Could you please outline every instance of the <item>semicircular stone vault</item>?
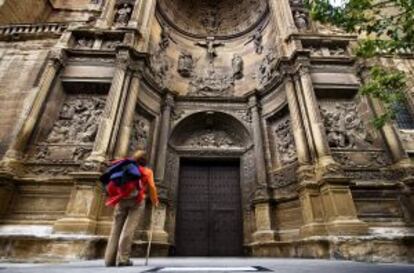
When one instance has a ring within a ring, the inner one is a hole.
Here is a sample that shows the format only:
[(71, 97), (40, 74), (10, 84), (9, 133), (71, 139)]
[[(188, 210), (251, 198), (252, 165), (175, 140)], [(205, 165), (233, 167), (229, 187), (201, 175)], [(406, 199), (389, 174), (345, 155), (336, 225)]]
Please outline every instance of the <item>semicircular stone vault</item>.
[(217, 37), (236, 36), (252, 29), (258, 24), (267, 12), (267, 0), (240, 0), (236, 1), (228, 0), (160, 0), (158, 6), (160, 12), (164, 19), (174, 26), (180, 31), (192, 36), (198, 37), (213, 36)]

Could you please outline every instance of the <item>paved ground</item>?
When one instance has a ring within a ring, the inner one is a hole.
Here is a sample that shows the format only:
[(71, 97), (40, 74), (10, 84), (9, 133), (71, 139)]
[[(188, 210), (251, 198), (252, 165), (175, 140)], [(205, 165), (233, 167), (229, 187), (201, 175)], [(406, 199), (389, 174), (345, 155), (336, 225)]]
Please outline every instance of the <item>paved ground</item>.
[[(229, 272), (227, 271), (214, 271), (218, 267), (241, 267), (259, 266), (271, 270), (267, 272), (286, 273), (349, 273), (414, 273), (414, 265), (400, 264), (374, 264), (343, 261), (315, 260), (293, 259), (272, 259), (242, 258), (158, 258), (150, 260), (149, 266), (143, 267), (144, 259), (134, 259), (134, 266), (121, 268), (104, 268), (102, 260), (78, 262), (59, 264), (20, 264), (0, 263), (0, 273), (6, 272), (15, 273), (76, 273), (90, 273), (123, 272), (127, 273), (156, 272), (193, 272), (197, 272), (195, 267), (208, 267), (213, 268), (209, 271), (199, 271), (202, 272)], [(174, 271), (174, 268), (169, 271), (155, 271), (160, 267), (179, 267), (185, 270)], [(244, 272), (242, 271), (232, 271), (235, 272)]]

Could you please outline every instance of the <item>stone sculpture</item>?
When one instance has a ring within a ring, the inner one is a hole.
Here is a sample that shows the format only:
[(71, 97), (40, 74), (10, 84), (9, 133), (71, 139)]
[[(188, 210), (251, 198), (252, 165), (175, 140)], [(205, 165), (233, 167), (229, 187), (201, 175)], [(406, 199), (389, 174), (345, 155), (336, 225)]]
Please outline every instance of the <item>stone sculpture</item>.
[(115, 16), (115, 23), (126, 26), (128, 23), (130, 19), (132, 12), (132, 5), (127, 3), (123, 3), (117, 8)]
[(243, 78), (243, 74), (244, 64), (242, 57), (238, 54), (234, 54), (233, 56), (232, 63), (233, 75), (234, 79), (239, 79)]
[(205, 48), (207, 51), (207, 57), (210, 63), (212, 63), (215, 57), (217, 57), (216, 47), (224, 46), (224, 43), (218, 42), (216, 42), (214, 37), (207, 37), (205, 41), (201, 42), (197, 42), (195, 45)]
[(193, 67), (193, 59), (191, 54), (187, 52), (182, 52), (179, 57), (178, 62), (177, 70), (180, 75), (185, 78), (189, 77), (192, 75)]

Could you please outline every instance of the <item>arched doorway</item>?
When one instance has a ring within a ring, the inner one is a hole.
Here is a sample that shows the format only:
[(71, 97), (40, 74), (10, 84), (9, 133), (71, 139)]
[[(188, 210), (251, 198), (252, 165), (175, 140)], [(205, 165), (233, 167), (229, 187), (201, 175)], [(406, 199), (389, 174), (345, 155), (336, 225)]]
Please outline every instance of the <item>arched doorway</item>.
[(189, 116), (179, 123), (173, 130), (170, 141), (170, 154), (174, 154), (177, 170), (172, 170), (176, 175), (176, 184), (172, 185), (175, 196), (175, 254), (181, 256), (241, 256), (243, 252), (243, 246), (245, 242), (245, 210), (254, 180), (249, 177), (254, 171), (254, 160), (249, 160), (252, 145), (248, 129), (236, 118), (228, 114), (217, 112), (201, 112)]

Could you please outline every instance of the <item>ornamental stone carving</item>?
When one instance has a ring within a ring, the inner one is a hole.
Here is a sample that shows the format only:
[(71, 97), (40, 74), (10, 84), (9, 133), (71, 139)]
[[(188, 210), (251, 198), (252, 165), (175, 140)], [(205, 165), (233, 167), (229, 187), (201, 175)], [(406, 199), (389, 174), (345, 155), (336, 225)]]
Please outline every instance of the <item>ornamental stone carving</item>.
[(261, 31), (262, 33), (262, 29), (261, 27), (257, 29), (256, 30), (252, 36), (251, 35), (250, 40), (245, 43), (245, 45), (249, 44), (249, 43), (253, 42), (255, 51), (258, 55), (262, 54), (263, 50), (263, 44), (262, 46), (263, 38)]
[(115, 9), (115, 16), (114, 21), (117, 25), (124, 26), (128, 25), (128, 23), (131, 17), (134, 6), (135, 1), (118, 0)]
[(238, 80), (242, 78), (243, 78), (243, 74), (244, 64), (242, 57), (238, 54), (234, 54), (233, 57), (232, 61), (232, 65), (233, 75), (234, 79)]
[(292, 132), (290, 118), (285, 118), (277, 124), (275, 128), (276, 142), (276, 147), (279, 159), (282, 164), (288, 164), (293, 162), (297, 160), (296, 149)]
[(211, 68), (207, 70), (206, 75), (200, 76), (196, 75), (191, 79), (189, 87), (190, 91), (189, 91), (188, 95), (197, 96), (232, 96), (234, 92), (234, 80), (233, 75), (222, 73), (219, 74), (215, 69)]
[(206, 148), (221, 148), (238, 147), (242, 147), (242, 142), (236, 134), (221, 130), (206, 129), (204, 130), (197, 131), (190, 135), (190, 137), (183, 143), (185, 147), (186, 146)]
[(45, 141), (47, 143), (90, 143), (94, 142), (100, 122), (102, 112), (105, 105), (105, 97), (86, 97), (82, 95), (70, 95), (63, 105), (59, 115), (58, 119), (54, 124)]
[(193, 71), (193, 58), (191, 54), (187, 52), (181, 52), (180, 57), (179, 55), (177, 70), (180, 75), (185, 78), (187, 78), (191, 76)]
[(75, 47), (81, 49), (85, 49), (92, 48), (95, 40), (92, 38), (87, 38), (83, 37), (76, 40)]
[(336, 102), (334, 107), (326, 108), (326, 106), (321, 108), (321, 112), (323, 118), (329, 145), (333, 148), (345, 149), (366, 148), (372, 145), (373, 138), (370, 132), (368, 132), (364, 123), (358, 115), (357, 105), (353, 102)]
[(147, 118), (145, 117), (137, 111), (136, 112), (134, 118), (129, 147), (130, 152), (138, 149), (148, 151), (149, 145), (149, 140), (151, 132), (151, 121)]
[(273, 51), (269, 51), (263, 59), (259, 66), (257, 74), (258, 83), (258, 87), (261, 88), (265, 88), (274, 78), (279, 76), (279, 72), (276, 69), (276, 61), (277, 59), (276, 55)]

